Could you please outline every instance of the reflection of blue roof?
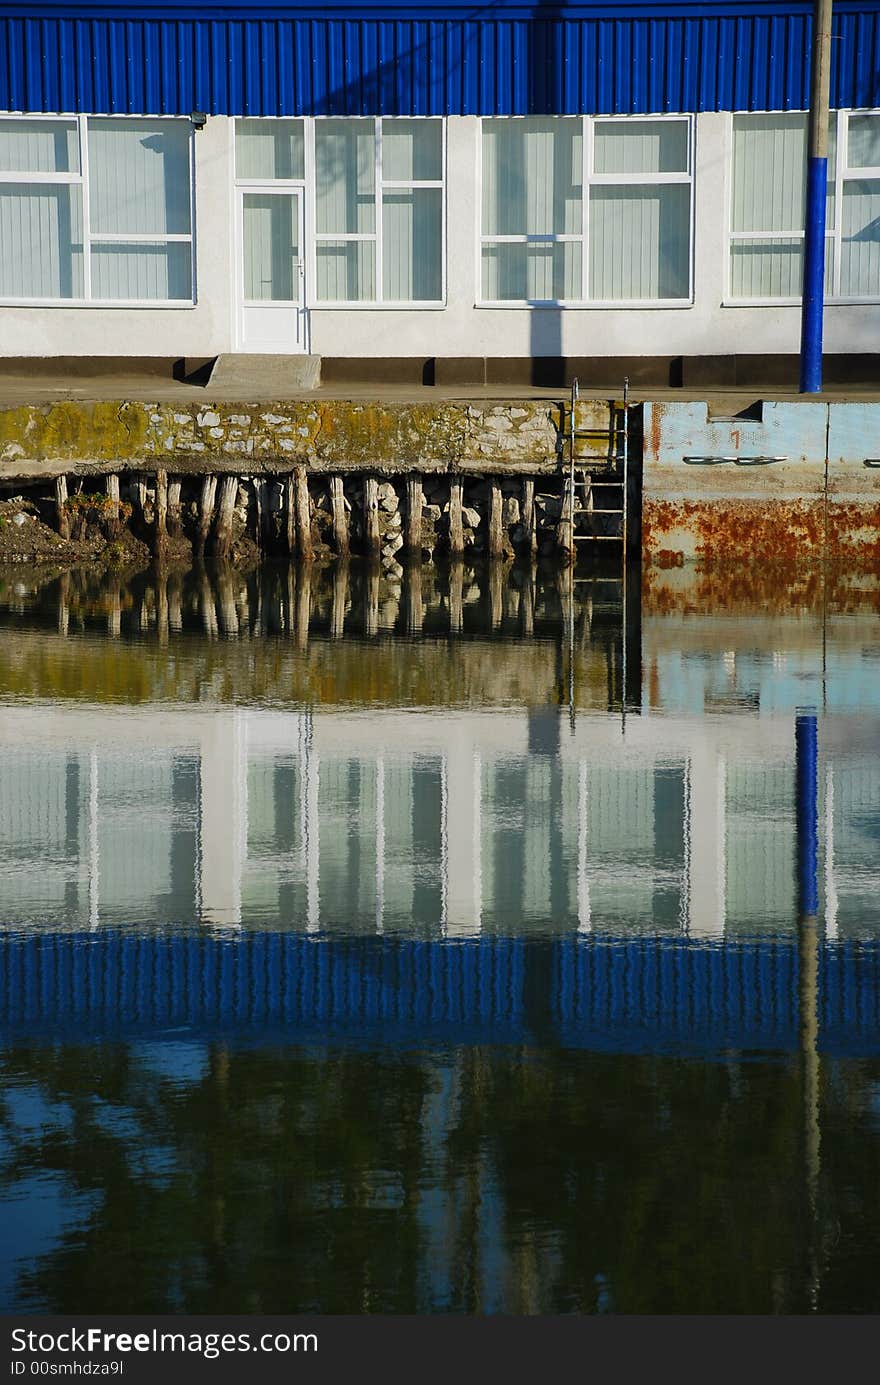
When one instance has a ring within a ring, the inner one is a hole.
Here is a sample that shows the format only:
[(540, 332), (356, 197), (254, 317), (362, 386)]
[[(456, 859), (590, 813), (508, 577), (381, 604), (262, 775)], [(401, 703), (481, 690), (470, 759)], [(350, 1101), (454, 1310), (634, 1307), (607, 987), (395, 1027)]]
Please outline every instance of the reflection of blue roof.
[[(668, 111), (805, 109), (806, 103), (811, 4), (648, 0), (633, 4), (426, 3), (392, 0), (374, 7), (306, 2), (211, 4), (204, 0), (61, 4), (38, 0), (10, 0), (0, 18), (0, 109), (133, 114), (187, 114), (194, 110), (229, 114), (286, 115), (642, 113)], [(832, 65), (832, 104), (873, 107), (880, 100), (873, 55), (878, 45), (878, 0), (837, 0)]]
[[(798, 1041), (798, 953), (794, 938), (712, 944), (682, 940), (582, 938), (535, 942), (494, 937), (452, 943), (387, 938), (309, 938), (293, 934), (253, 933), (231, 940), (186, 935), (138, 937), (105, 931), (99, 934), (43, 934), (5, 936), (0, 943), (0, 1025), (10, 1035), (69, 1041), (151, 1036), (156, 1039), (217, 1038), (232, 1043), (304, 1043), (314, 1041), (369, 1043), (546, 1043), (608, 1051), (706, 1053), (729, 1049), (794, 1050)], [(822, 943), (819, 955), (819, 1049), (838, 1054), (880, 1054), (880, 943)]]

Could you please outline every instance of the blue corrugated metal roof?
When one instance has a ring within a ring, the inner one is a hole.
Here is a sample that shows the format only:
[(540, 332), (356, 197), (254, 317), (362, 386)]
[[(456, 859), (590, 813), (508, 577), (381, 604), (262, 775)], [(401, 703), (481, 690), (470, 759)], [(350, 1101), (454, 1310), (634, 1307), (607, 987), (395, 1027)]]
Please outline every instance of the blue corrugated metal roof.
[[(143, 0), (138, 4), (22, 4), (15, 2), (0, 15), (0, 109), (41, 112), (187, 114), (195, 109), (224, 114), (285, 115), (636, 113), (718, 110), (804, 109), (808, 94), (806, 63), (812, 22), (810, 5), (671, 3), (647, 0), (632, 6), (473, 4), (423, 5), (392, 0), (368, 12), (328, 5), (207, 4), (202, 0)], [(837, 1), (831, 102), (846, 107), (880, 106), (880, 0)]]

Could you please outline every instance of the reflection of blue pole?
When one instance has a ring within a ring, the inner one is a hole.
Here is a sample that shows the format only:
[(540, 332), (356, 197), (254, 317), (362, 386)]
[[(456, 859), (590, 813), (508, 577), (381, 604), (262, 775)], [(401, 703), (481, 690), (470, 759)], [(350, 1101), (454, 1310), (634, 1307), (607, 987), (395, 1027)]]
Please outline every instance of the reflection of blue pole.
[(801, 916), (818, 914), (818, 817), (817, 810), (818, 788), (818, 731), (816, 714), (802, 713), (796, 716), (795, 730), (796, 752), (797, 861), (798, 895), (798, 911)]

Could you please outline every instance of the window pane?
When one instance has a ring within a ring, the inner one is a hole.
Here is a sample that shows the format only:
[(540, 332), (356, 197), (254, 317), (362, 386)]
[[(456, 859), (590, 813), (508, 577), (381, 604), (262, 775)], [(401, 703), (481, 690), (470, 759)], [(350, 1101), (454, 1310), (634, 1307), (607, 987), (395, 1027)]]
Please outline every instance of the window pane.
[(383, 196), (383, 298), (392, 301), (438, 301), (442, 295), (442, 193), (439, 189), (416, 189), (411, 192), (386, 192)]
[(806, 116), (798, 114), (735, 117), (733, 132), (733, 210), (732, 229), (736, 231), (778, 231), (789, 232), (803, 230), (806, 156)]
[(384, 180), (401, 181), (439, 181), (442, 177), (442, 123), (435, 119), (384, 119), (382, 123), (382, 176)]
[[(803, 239), (789, 240), (778, 238), (733, 243), (731, 254), (731, 297), (736, 298), (775, 298), (798, 297), (801, 295)], [(830, 295), (833, 288), (833, 238), (829, 236), (826, 240), (825, 265), (825, 294)]]
[(880, 296), (880, 180), (861, 180), (844, 182), (842, 199), (841, 296)]
[(189, 243), (178, 242), (169, 244), (91, 244), (92, 295), (95, 299), (148, 301), (175, 300), (192, 301), (191, 266), (191, 248)]
[(594, 126), (594, 172), (599, 173), (657, 173), (688, 172), (688, 124), (683, 121), (626, 121), (618, 122), (597, 122)]
[(296, 301), (300, 297), (299, 276), (300, 254), (299, 237), (298, 196), (246, 193), (243, 198), (244, 252), (244, 296), (246, 301)]
[(560, 234), (582, 234), (582, 125), (579, 119), (558, 118), (548, 120), (492, 119), (483, 121), (483, 235)]
[(240, 178), (273, 180), (278, 179), (304, 179), (304, 134), (302, 120), (274, 120), (238, 119), (235, 128), (235, 146), (236, 176)]
[(0, 119), (0, 172), (56, 172), (79, 173), (79, 154), (76, 122), (70, 121), (51, 121)]
[(188, 234), (190, 230), (190, 188), (189, 155), (190, 125), (188, 121), (150, 121), (138, 119), (90, 119), (88, 123), (90, 218), (92, 232), (140, 234)]
[(516, 301), (549, 302), (582, 299), (581, 268), (581, 241), (573, 242), (533, 244), (509, 243), (483, 246), (482, 296), (485, 301)]
[(373, 241), (361, 241), (349, 242), (332, 241), (318, 243), (317, 248), (317, 296), (320, 301), (358, 302), (375, 300), (375, 245)]
[(880, 115), (873, 114), (863, 115), (850, 114), (848, 122), (848, 164), (852, 167), (880, 167)]
[(317, 208), (317, 232), (344, 234), (373, 232), (375, 228), (375, 145), (374, 122), (370, 120), (317, 120), (315, 124)]
[(590, 294), (594, 299), (607, 300), (686, 298), (689, 292), (689, 252), (690, 190), (687, 185), (670, 184), (661, 186), (618, 186), (593, 188), (590, 195)]
[(83, 265), (81, 191), (79, 186), (0, 184), (0, 295), (7, 297), (62, 299), (80, 298), (83, 294)]

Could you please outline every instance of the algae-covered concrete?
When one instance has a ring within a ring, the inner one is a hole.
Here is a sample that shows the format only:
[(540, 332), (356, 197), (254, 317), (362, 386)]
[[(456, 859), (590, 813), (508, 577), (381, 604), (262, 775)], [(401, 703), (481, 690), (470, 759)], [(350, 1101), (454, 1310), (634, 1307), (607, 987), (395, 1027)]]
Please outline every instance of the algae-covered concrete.
[[(409, 470), (536, 473), (557, 470), (564, 425), (562, 406), (545, 401), (396, 403), (336, 400), (298, 400), (267, 404), (112, 401), (91, 402), (69, 401), (0, 408), (0, 479), (23, 479), (67, 473), (84, 474), (165, 469), (184, 474), (209, 471), (284, 472), (301, 463), (315, 471), (369, 470), (391, 473)], [(607, 403), (596, 403), (597, 427), (607, 415)]]

